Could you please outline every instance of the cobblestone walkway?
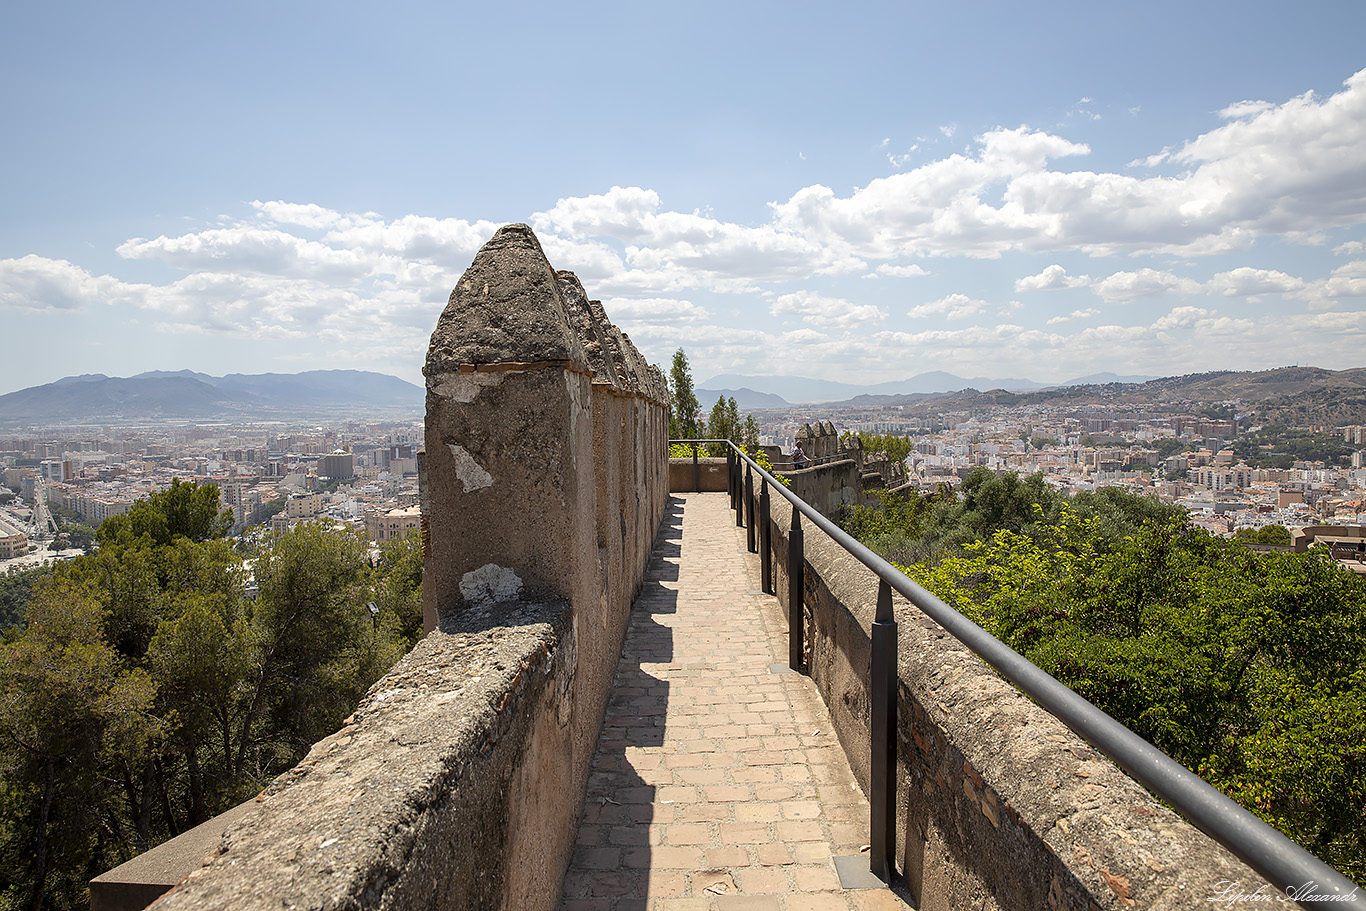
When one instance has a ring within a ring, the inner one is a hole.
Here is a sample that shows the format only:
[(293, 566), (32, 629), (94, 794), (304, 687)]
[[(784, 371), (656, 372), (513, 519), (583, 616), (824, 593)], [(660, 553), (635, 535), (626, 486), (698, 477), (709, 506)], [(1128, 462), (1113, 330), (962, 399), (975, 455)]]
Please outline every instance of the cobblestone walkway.
[(904, 909), (908, 906), (886, 889), (842, 890), (831, 858), (858, 854), (867, 841), (868, 804), (855, 783), (814, 685), (802, 674), (774, 673), (769, 665), (787, 660), (785, 633), (774, 597), (759, 594), (759, 558), (746, 552), (745, 529), (737, 528), (725, 493), (673, 494), (641, 595), (637, 598), (593, 764), (576, 851), (564, 881), (561, 911), (823, 911), (827, 909)]

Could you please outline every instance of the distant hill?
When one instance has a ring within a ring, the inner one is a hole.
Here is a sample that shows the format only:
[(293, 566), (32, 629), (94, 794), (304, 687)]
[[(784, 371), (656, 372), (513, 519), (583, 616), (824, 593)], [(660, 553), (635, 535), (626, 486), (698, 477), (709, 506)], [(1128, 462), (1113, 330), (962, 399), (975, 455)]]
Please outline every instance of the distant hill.
[[(967, 389), (1003, 389), (1014, 392), (1025, 392), (1049, 388), (1051, 384), (1017, 378), (965, 378), (941, 371), (930, 371), (901, 380), (870, 384), (855, 384), (797, 376), (755, 376), (735, 374), (722, 374), (707, 380), (700, 385), (709, 390), (748, 388), (757, 392), (778, 396), (790, 403), (841, 402), (864, 396), (896, 396), (958, 392)], [(1116, 382), (1141, 382), (1155, 378), (1146, 376), (1120, 377), (1109, 372), (1073, 380), (1061, 385), (1070, 386)], [(776, 405), (756, 407), (784, 407)]]
[(125, 379), (97, 374), (74, 376), (0, 396), (0, 421), (82, 421), (243, 419), (284, 416), (347, 408), (368, 410), (422, 412), (425, 390), (393, 376), (358, 370), (309, 371), (296, 374), (229, 375), (221, 378), (186, 370), (174, 372), (154, 371)]
[(1247, 372), (1222, 371), (1152, 379), (1144, 382), (1112, 382), (1101, 385), (1080, 384), (1018, 393), (1003, 389), (969, 389), (941, 395), (863, 396), (840, 405), (902, 405), (929, 413), (1000, 405), (1059, 404), (1106, 404), (1122, 407), (1143, 407), (1173, 410), (1195, 410), (1204, 405), (1236, 401), (1241, 409), (1255, 412), (1258, 421), (1296, 426), (1366, 424), (1366, 367), (1339, 371), (1299, 366)]
[(748, 388), (732, 389), (715, 389), (699, 387), (695, 389), (695, 394), (704, 413), (713, 405), (718, 397), (735, 398), (738, 408), (742, 410), (753, 410), (791, 407), (791, 403), (780, 396), (759, 392)]

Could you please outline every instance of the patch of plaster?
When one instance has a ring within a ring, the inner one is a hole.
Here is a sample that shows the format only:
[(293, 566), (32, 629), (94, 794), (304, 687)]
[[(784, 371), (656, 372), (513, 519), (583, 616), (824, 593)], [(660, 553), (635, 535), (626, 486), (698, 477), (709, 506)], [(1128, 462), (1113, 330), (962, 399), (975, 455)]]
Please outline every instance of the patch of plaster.
[[(564, 371), (564, 377), (567, 391), (570, 401), (570, 439), (576, 439), (578, 424), (581, 415), (588, 420), (589, 405), (584, 401), (585, 381), (583, 377), (571, 371)], [(577, 446), (570, 446), (568, 450), (572, 461), (577, 450)]]
[(456, 471), (466, 493), (492, 486), (493, 480), (491, 475), (477, 463), (469, 452), (458, 444), (448, 443), (448, 447), (454, 460)]
[(436, 395), (460, 403), (472, 403), (484, 388), (496, 385), (502, 381), (505, 375), (501, 373), (482, 373), (476, 372), (463, 374), (459, 373), (448, 373), (428, 379), (428, 389)]
[(461, 594), (470, 602), (481, 603), (499, 603), (516, 600), (522, 589), (522, 582), (512, 569), (490, 563), (463, 575), (459, 586)]

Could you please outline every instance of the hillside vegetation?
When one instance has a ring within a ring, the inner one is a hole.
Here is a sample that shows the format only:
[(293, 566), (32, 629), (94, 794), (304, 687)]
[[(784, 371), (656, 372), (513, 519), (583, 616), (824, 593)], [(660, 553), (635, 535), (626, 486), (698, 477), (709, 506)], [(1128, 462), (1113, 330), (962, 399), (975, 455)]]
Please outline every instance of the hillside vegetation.
[(1126, 406), (1154, 410), (1187, 410), (1204, 403), (1238, 401), (1243, 409), (1255, 411), (1259, 420), (1293, 426), (1366, 424), (1366, 367), (1335, 371), (1314, 367), (1286, 367), (1267, 371), (1245, 372), (1223, 371), (1162, 378), (1140, 383), (1117, 383), (1065, 387), (1018, 393), (1001, 390), (967, 390), (947, 395), (879, 397), (881, 404), (905, 404), (910, 413), (938, 414), (948, 409), (973, 409), (1000, 406), (1055, 404)]
[(854, 509), (846, 524), (850, 531), (988, 631), (1327, 862), (1359, 881), (1366, 873), (1366, 625), (1366, 581), (1340, 567), (1323, 552), (1258, 554), (1192, 527), (1178, 508), (1111, 488), (1069, 499), (1044, 485), (1041, 477), (995, 476), (983, 469), (967, 477), (961, 493), (885, 495), (881, 508)]
[[(246, 799), (300, 759), (317, 739), (336, 729), (368, 688), (420, 635), (421, 546), (416, 536), (387, 546), (373, 570), (360, 537), (313, 522), (268, 539), (243, 555), (224, 536), (232, 514), (219, 508), (217, 487), (177, 483), (100, 525), (98, 551), (65, 564), (36, 580), (22, 632), (10, 631), (0, 652), (0, 908), (71, 909), (85, 907), (88, 879)], [(248, 597), (249, 576), (258, 591)]]

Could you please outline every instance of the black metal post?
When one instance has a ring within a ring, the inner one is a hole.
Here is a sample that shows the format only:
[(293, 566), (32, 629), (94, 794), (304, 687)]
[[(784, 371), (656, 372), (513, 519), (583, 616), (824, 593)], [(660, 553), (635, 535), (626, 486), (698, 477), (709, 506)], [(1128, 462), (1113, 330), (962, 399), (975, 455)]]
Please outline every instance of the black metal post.
[(735, 482), (736, 474), (736, 466), (737, 462), (734, 450), (728, 446), (726, 450), (727, 460), (727, 491), (730, 498), (730, 508), (734, 509), (736, 493), (736, 486)]
[(732, 504), (736, 514), (736, 527), (743, 527), (744, 523), (743, 481), (741, 475), (741, 468), (742, 460), (736, 457), (735, 494)]
[(746, 510), (748, 519), (747, 538), (747, 547), (749, 552), (753, 553), (757, 552), (755, 511), (755, 499), (752, 469), (746, 463), (745, 492)]
[(693, 466), (693, 492), (700, 492), (700, 473), (698, 449), (698, 445), (695, 440), (692, 444)]
[(870, 871), (886, 882), (891, 883), (896, 836), (895, 823), (896, 779), (896, 731), (895, 690), (897, 678), (897, 627), (892, 610), (891, 589), (886, 580), (880, 580), (877, 605), (871, 636), (871, 674), (870, 851)]
[(761, 591), (767, 594), (773, 594), (770, 513), (770, 497), (767, 479), (762, 479), (759, 503), (759, 544), (761, 563)]
[(804, 605), (803, 600), (804, 578), (804, 546), (800, 512), (794, 504), (789, 537), (787, 568), (788, 578), (789, 666), (793, 671), (801, 671), (804, 663)]

